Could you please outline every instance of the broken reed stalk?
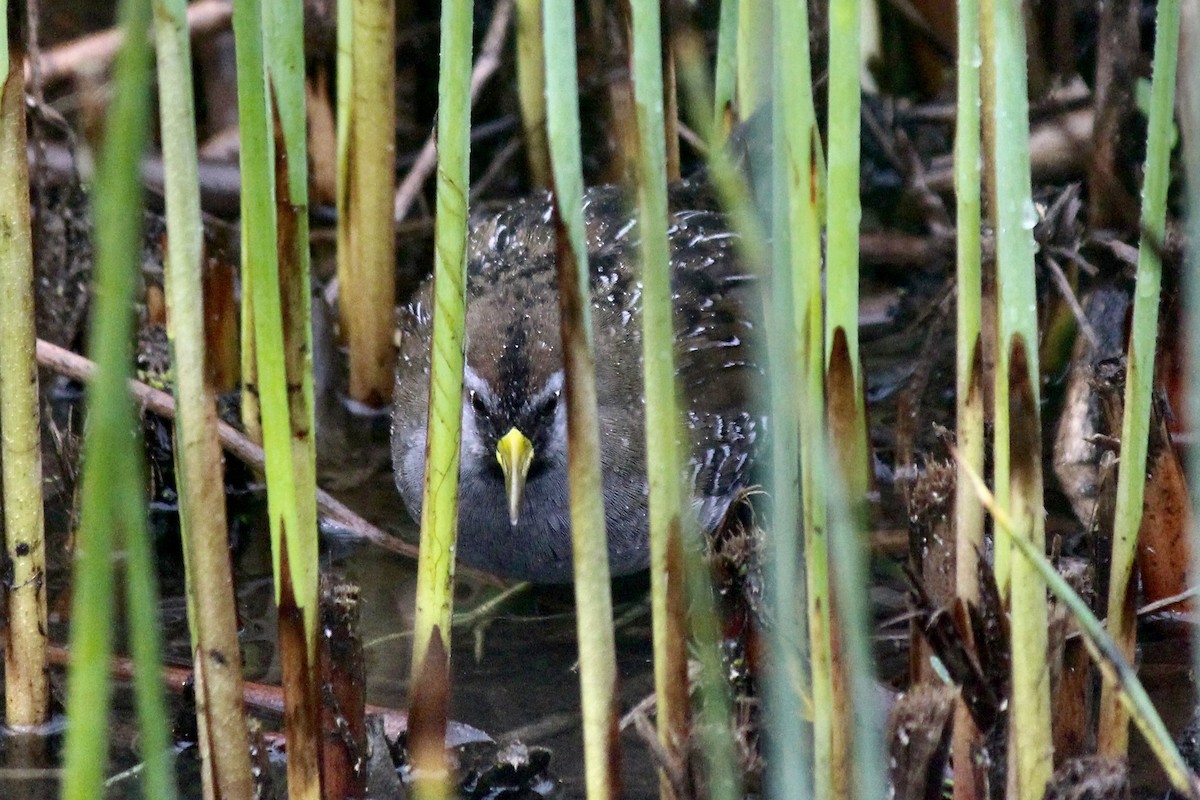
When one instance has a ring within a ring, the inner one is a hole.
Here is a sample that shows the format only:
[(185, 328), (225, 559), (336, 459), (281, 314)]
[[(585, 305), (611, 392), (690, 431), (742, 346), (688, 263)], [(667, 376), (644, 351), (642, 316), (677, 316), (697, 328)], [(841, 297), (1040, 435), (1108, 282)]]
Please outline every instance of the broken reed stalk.
[[(678, 170), (677, 125), (666, 127), (663, 97), (666, 90), (674, 97), (674, 85), (665, 86), (663, 73), (671, 48), (663, 49), (659, 0), (632, 0), (632, 70), (639, 145), (636, 178), (643, 295), (642, 330), (647, 471), (649, 484), (649, 517), (651, 597), (658, 737), (665, 752), (683, 762), (689, 724), (683, 546), (684, 521), (679, 408), (677, 400), (667, 192), (669, 158), (663, 132), (676, 141), (675, 166)], [(673, 797), (674, 793), (665, 771), (660, 771), (660, 798)]]
[(395, 119), (396, 113), (395, 0), (339, 0), (337, 162), (338, 188), (337, 264), (339, 291), (339, 317), (349, 354), (349, 397), (372, 408), (387, 408), (392, 395), (394, 381), (395, 227), (392, 221), (395, 184)]
[[(956, 462), (956, 490), (954, 498), (955, 572), (956, 595), (967, 604), (979, 603), (978, 560), (984, 550), (983, 507), (972, 493), (965, 492), (967, 468), (982, 475), (984, 467), (984, 424), (981, 321), (982, 309), (981, 245), (980, 86), (979, 0), (959, 0), (957, 16), (958, 33), (957, 98), (954, 162), (956, 209), (957, 336), (956, 357), (956, 436), (960, 462)], [(956, 708), (953, 732), (954, 800), (975, 800), (983, 790), (974, 754), (980, 739), (965, 703), (960, 698)]]
[(1134, 667), (1108, 632), (1106, 624), (1097, 618), (1086, 603), (1035, 545), (1024, 538), (1015, 536), (1014, 522), (985, 485), (979, 474), (968, 468), (965, 473), (974, 494), (991, 514), (997, 527), (1007, 532), (1012, 538), (1013, 547), (1034, 571), (1035, 579), (1063, 602), (1074, 617), (1090, 655), (1100, 670), (1106, 682), (1118, 687), (1117, 696), (1130, 715), (1173, 786), (1186, 797), (1200, 798), (1200, 781), (1189, 768), (1140, 680)]
[(322, 578), (320, 587), (321, 629), (318, 657), (323, 684), (321, 711), (322, 733), (324, 737), (322, 774), (324, 797), (342, 800), (359, 800), (368, 797), (368, 770), (364, 763), (370, 750), (367, 731), (365, 700), (366, 690), (365, 662), (360, 630), (360, 599), (358, 586)]
[(307, 219), (307, 168), (305, 136), (301, 9), (288, 5), (264, 7), (256, 0), (237, 3), (234, 20), (237, 63), (241, 150), (243, 234), (243, 277), (251, 300), (261, 422), (264, 449), (283, 680), (288, 709), (284, 719), (288, 741), (288, 788), (291, 798), (317, 798), (320, 791), (319, 759), (318, 687), (315, 673), (317, 606), (317, 546)]
[[(1046, 591), (1027, 560), (1010, 561), (1011, 539), (1019, 536), (1041, 551), (1045, 546), (1040, 436), (1038, 344), (1033, 228), (1038, 218), (1031, 197), (1025, 31), (1019, 3), (1014, 0), (986, 0), (982, 5), (981, 44), (984, 58), (991, 61), (992, 91), (984, 91), (984, 115), (992, 120), (994, 135), (985, 156), (990, 163), (996, 235), (998, 348), (994, 392), (994, 470), (997, 502), (1015, 522), (1012, 534), (1001, 532), (996, 535), (995, 571), (1002, 598), (1007, 599), (1011, 617), (1012, 649), (1023, 656), (1013, 660), (1008, 780), (1016, 782), (1016, 797), (1040, 797), (1052, 772)], [(1025, 416), (1013, 420), (1012, 409)]]
[[(572, 544), (587, 797), (593, 800), (620, 797), (617, 676), (600, 458), (599, 432), (589, 299), (591, 294), (586, 231), (583, 216), (583, 175), (581, 154), (574, 8), (569, 0), (543, 0), (547, 115), (546, 121), (557, 222), (559, 296), (566, 382)], [(660, 608), (654, 607), (656, 656)], [(661, 123), (651, 135), (661, 142)]]
[(161, 133), (164, 162), (167, 226), (165, 281), (172, 371), (176, 399), (175, 448), (181, 531), (184, 546), (189, 627), (192, 641), (198, 741), (204, 764), (201, 774), (207, 796), (248, 800), (254, 793), (242, 699), (243, 677), (225, 505), (223, 457), (217, 431), (216, 392), (206, 372), (204, 291), (202, 286), (203, 234), (200, 204), (191, 58), (185, 0), (164, 0), (155, 19)]
[[(859, 231), (862, 205), (859, 198), (861, 93), (859, 73), (862, 5), (856, 0), (843, 0), (829, 6), (828, 163), (827, 167), (825, 332), (824, 351), (829, 432), (836, 448), (829, 452), (838, 464), (849, 502), (848, 514), (865, 523), (869, 470), (865, 399), (858, 341), (859, 283)], [(845, 629), (840, 614), (842, 596), (832, 593), (830, 615), (833, 629), (833, 712), (831, 751), (832, 796), (841, 798), (850, 796), (852, 740), (859, 727), (853, 724), (853, 700), (848, 682), (850, 666), (839, 643)], [(861, 524), (842, 526), (841, 531), (858, 535)], [(860, 592), (862, 584), (851, 589)]]
[[(872, 643), (874, 629), (869, 599), (870, 578), (868, 544), (869, 538), (859, 500), (847, 491), (847, 485), (836, 470), (825, 474), (826, 492), (829, 507), (831, 580), (836, 598), (840, 640), (844, 655), (849, 697), (847, 707), (852, 713), (841, 723), (854, 729), (849, 742), (852, 751), (847, 754), (847, 777), (842, 787), (845, 797), (868, 798), (883, 798), (888, 796), (887, 748), (884, 741), (885, 717), (878, 699)], [(825, 462), (833, 461), (832, 448), (841, 444), (821, 439)]]
[(104, 778), (110, 686), (108, 664), (112, 648), (114, 546), (125, 548), (124, 572), (131, 647), (137, 670), (135, 693), (144, 762), (143, 796), (173, 800), (175, 791), (166, 706), (158, 676), (161, 665), (155, 574), (145, 517), (144, 480), (141, 449), (130, 445), (141, 438), (136, 415), (125, 385), (133, 365), (133, 303), (142, 230), (140, 163), (150, 124), (149, 92), (151, 60), (149, 41), (152, 5), (146, 0), (123, 0), (119, 15), (127, 35), (115, 68), (115, 88), (94, 183), (95, 289), (89, 341), (98, 370), (88, 395), (88, 421), (84, 440), (81, 515), (73, 577), (71, 651), (75, 656), (68, 674), (67, 712), (69, 721), (64, 752), (63, 797), (72, 800), (94, 797)]
[(25, 108), (23, 3), (0, 0), (0, 436), (0, 462), (3, 490), (3, 525), (6, 543), (5, 607), (7, 619), (4, 644), (5, 724), (17, 732), (39, 726), (48, 719), (50, 699), (46, 652), (47, 620), (44, 526), (38, 375), (35, 356), (34, 281)]
[[(1143, 510), (1162, 272), (1159, 250), (1164, 234), (1174, 114), (1174, 98), (1180, 27), (1180, 0), (1161, 0), (1158, 5), (1141, 216), (1141, 232), (1130, 338), (1127, 352), (1123, 418), (1121, 429), (1121, 458), (1117, 481), (1111, 564), (1107, 605), (1108, 627), (1127, 660), (1132, 662), (1136, 640), (1135, 587), (1132, 577)], [(1099, 720), (1098, 753), (1111, 757), (1124, 757), (1128, 744), (1128, 715), (1115, 696), (1116, 687), (1107, 680), (1102, 690)]]
[[(1200, 342), (1200, 249), (1195, 243), (1200, 242), (1200, 77), (1200, 9), (1189, 3), (1183, 10), (1182, 20), (1181, 55), (1179, 111), (1186, 193), (1186, 240), (1194, 244), (1188, 248), (1183, 272), (1184, 276), (1187, 342)], [(1200, 418), (1200, 354), (1191, 349), (1187, 361), (1186, 419), (1192, 427)], [(1188, 448), (1188, 463), (1190, 479), (1191, 520), (1200, 519), (1200, 448)], [(1190, 566), (1190, 586), (1200, 585), (1200, 526), (1192, 525), (1190, 535), (1192, 562)], [(1192, 636), (1193, 674), (1200, 674), (1200, 636)]]
[[(825, 430), (822, 261), (820, 223), (821, 178), (819, 137), (813, 101), (807, 8), (802, 4), (780, 0), (776, 4), (776, 111), (774, 124), (776, 240), (789, 242), (790, 253), (778, 251), (774, 271), (779, 284), (771, 290), (776, 304), (786, 291), (792, 294), (793, 319), (783, 340), (791, 346), (779, 355), (801, 366), (797, 386), (777, 389), (791, 393), (790, 407), (778, 410), (799, 419), (800, 488), (806, 584), (807, 626), (810, 648), (813, 736), (813, 785), (815, 798), (830, 798), (837, 783), (834, 764), (836, 728), (844, 728), (835, 711), (835, 659), (830, 607), (825, 494), (820, 442)], [(780, 604), (790, 603), (801, 583), (788, 586), (776, 578)], [(781, 494), (795, 491), (795, 487), (778, 483), (772, 487), (776, 503), (786, 502)], [(789, 527), (776, 529), (776, 539), (799, 534)], [(779, 369), (780, 360), (771, 358), (771, 371)], [(774, 469), (792, 469), (777, 460)], [(790, 460), (789, 448), (781, 448)]]
[(410, 702), (410, 745), (417, 777), (415, 784), (417, 798), (448, 798), (452, 789), (443, 747), (448, 714), (451, 619), (453, 614), (454, 554), (458, 520), (458, 484), (462, 414), (470, 130), (470, 89), (473, 16), (471, 0), (448, 0), (442, 4), (437, 124), (438, 159), (436, 201), (433, 326), (428, 429), (415, 609)]
[[(709, 571), (700, 554), (706, 549), (697, 528), (687, 532), (696, 540), (685, 548), (689, 617), (701, 670), (699, 678), (698, 734), (708, 779), (709, 797), (713, 800), (734, 800), (744, 795), (741, 769), (735, 751), (732, 704), (720, 642), (723, 636)], [(765, 277), (769, 265), (765, 237), (746, 183), (734, 167), (726, 148), (714, 145), (705, 153), (715, 189), (739, 236), (736, 245), (751, 274)], [(713, 141), (712, 99), (704, 40), (693, 26), (678, 25), (672, 30), (673, 48), (677, 58), (678, 74), (689, 119), (703, 141)], [(772, 676), (781, 676), (781, 670), (769, 670), (767, 680), (772, 699), (781, 697), (781, 709), (774, 730), (781, 734), (773, 741), (792, 756), (779, 759), (789, 770), (798, 766), (801, 777), (808, 773), (803, 758), (794, 758), (798, 743), (803, 741), (802, 710), (797, 685), (786, 680), (772, 681)], [(800, 599), (792, 608), (795, 625), (789, 629), (789, 643), (805, 643)], [(793, 529), (799, 529), (799, 512), (795, 489), (798, 485), (793, 458), (791, 514)], [(798, 647), (788, 649), (799, 674), (802, 657)], [(788, 621), (777, 617), (776, 631), (783, 629)], [(778, 652), (778, 640), (771, 638), (771, 647)], [(795, 546), (795, 538), (785, 540), (784, 546)], [(791, 320), (790, 308), (784, 318)]]
[(713, 79), (713, 116), (708, 137), (704, 139), (709, 145), (710, 150), (723, 146), (738, 119), (735, 97), (737, 71), (737, 44), (740, 0), (721, 0), (718, 24), (717, 47)]
[(551, 172), (546, 130), (545, 66), (543, 49), (542, 0), (516, 0), (516, 63), (519, 101), (526, 156), (531, 185), (537, 189), (550, 186)]

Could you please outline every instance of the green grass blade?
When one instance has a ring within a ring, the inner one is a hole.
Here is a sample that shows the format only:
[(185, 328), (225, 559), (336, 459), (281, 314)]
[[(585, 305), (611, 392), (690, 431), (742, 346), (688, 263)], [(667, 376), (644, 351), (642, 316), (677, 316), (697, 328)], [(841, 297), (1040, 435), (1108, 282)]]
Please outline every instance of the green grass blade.
[[(655, 677), (659, 739), (666, 752), (678, 755), (679, 745), (687, 740), (688, 708), (686, 649), (679, 633), (685, 626), (682, 538), (683, 519), (679, 433), (680, 419), (677, 402), (667, 197), (667, 160), (663, 137), (664, 125), (661, 26), (658, 0), (634, 0), (632, 7), (633, 78), (639, 143), (639, 168), (636, 172), (642, 265), (643, 307), (643, 364), (647, 468), (649, 484), (649, 522)], [(662, 774), (660, 795), (671, 796), (669, 781)]]
[[(1121, 433), (1121, 459), (1117, 482), (1111, 566), (1107, 612), (1109, 626), (1128, 661), (1132, 660), (1137, 628), (1125, 600), (1137, 551), (1138, 535), (1142, 517), (1162, 274), (1159, 250), (1163, 238), (1173, 130), (1175, 84), (1180, 32), (1180, 0), (1160, 0), (1157, 7), (1157, 23), (1141, 216), (1142, 233), (1139, 251), (1130, 340), (1127, 353), (1123, 419)], [(1128, 743), (1128, 716), (1114, 694), (1116, 686), (1106, 681), (1101, 697), (1098, 751), (1109, 756), (1125, 755)]]
[(166, 708), (159, 679), (159, 631), (152, 565), (149, 561), (140, 449), (130, 446), (131, 435), (140, 429), (126, 383), (133, 365), (133, 316), (131, 312), (142, 231), (142, 190), (139, 170), (150, 121), (149, 89), (151, 56), (148, 37), (152, 11), (148, 0), (123, 0), (119, 13), (126, 36), (115, 66), (115, 92), (98, 164), (94, 191), (96, 287), (89, 342), (98, 371), (88, 394), (89, 420), (85, 434), (82, 512), (74, 577), (71, 637), (72, 662), (68, 675), (68, 716), (71, 720), (65, 746), (63, 796), (69, 800), (100, 797), (106, 754), (113, 591), (112, 549), (121, 543), (129, 549), (128, 581), (134, 657), (140, 678), (135, 688), (145, 766), (143, 796), (168, 800), (175, 796)]
[[(563, 294), (562, 308), (568, 312), (568, 295), (575, 312), (563, 314), (563, 336), (576, 338), (574, 350), (584, 350), (584, 355), (569, 355), (567, 380), (569, 405), (572, 532), (584, 736), (585, 778), (588, 799), (595, 800), (620, 797), (618, 744), (613, 734), (617, 712), (615, 651), (603, 506), (589, 307), (590, 289), (587, 242), (582, 213), (583, 188), (577, 84), (574, 11), (569, 0), (544, 0), (544, 14), (548, 140), (557, 208), (567, 248), (560, 247), (560, 290)], [(569, 257), (574, 265), (573, 286), (569, 285), (563, 259)], [(658, 141), (662, 144), (662, 124), (658, 126)]]

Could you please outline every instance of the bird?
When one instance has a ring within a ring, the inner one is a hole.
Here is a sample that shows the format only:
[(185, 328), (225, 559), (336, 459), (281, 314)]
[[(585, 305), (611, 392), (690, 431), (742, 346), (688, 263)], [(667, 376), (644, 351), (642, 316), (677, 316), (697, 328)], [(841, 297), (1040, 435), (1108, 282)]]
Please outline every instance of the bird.
[[(572, 581), (571, 529), (567, 467), (567, 425), (557, 286), (555, 230), (551, 195), (542, 193), (472, 215), (468, 227), (465, 342), (456, 556), (459, 562), (504, 578), (546, 585)], [(756, 409), (754, 385), (761, 372), (754, 342), (761, 316), (758, 282), (737, 257), (737, 235), (701, 187), (683, 181), (671, 189), (669, 227), (677, 383), (684, 433), (685, 480), (700, 527), (709, 532), (722, 520), (738, 492), (750, 485), (755, 456), (766, 422)], [(614, 186), (588, 188), (584, 199), (605, 518), (610, 572), (615, 578), (647, 569), (649, 552), (642, 357), (639, 225), (627, 192)], [(398, 313), (398, 351), (391, 434), (395, 482), (410, 514), (419, 521), (422, 507), (432, 319), (432, 279), (428, 279)]]

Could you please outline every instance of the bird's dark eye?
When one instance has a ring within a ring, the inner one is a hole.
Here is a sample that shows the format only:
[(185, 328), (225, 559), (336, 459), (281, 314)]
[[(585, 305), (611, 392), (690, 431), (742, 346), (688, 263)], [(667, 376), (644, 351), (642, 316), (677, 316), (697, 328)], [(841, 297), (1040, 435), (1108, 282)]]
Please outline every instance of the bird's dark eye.
[(470, 398), (473, 409), (477, 415), (486, 415), (488, 409), (483, 399), (480, 394), (474, 391), (470, 391)]
[(543, 417), (552, 417), (555, 413), (561, 392), (556, 391), (544, 399), (538, 407), (538, 413)]

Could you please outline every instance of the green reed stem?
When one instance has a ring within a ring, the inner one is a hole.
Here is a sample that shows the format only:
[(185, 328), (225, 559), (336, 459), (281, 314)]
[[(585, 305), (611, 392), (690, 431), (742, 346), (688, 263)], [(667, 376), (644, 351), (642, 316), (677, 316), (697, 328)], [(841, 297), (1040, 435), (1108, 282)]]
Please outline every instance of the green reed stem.
[[(1014, 0), (987, 0), (983, 5), (981, 36), (983, 55), (991, 60), (994, 92), (984, 94), (993, 104), (983, 110), (993, 118), (995, 136), (989, 156), (995, 181), (993, 209), (996, 227), (998, 350), (995, 384), (994, 468), (997, 501), (1016, 523), (1012, 533), (997, 533), (995, 568), (1002, 596), (1010, 598), (1012, 648), (1023, 656), (1013, 660), (1009, 781), (1016, 781), (1018, 797), (1040, 797), (1052, 771), (1047, 640), (1048, 623), (1045, 591), (1031, 564), (1023, 559), (1011, 564), (1011, 538), (1021, 537), (1039, 550), (1045, 546), (1040, 446), (1037, 434), (1020, 443), (1023, 450), (1016, 459), (1011, 452), (1013, 429), (1040, 431), (1037, 311), (1032, 230), (1038, 218), (1032, 202), (1029, 155), (1025, 31), (1019, 3)], [(1016, 376), (1027, 395), (1016, 395), (1021, 413), (1033, 415), (1016, 426), (1010, 418), (1010, 380)], [(1025, 375), (1012, 375), (1012, 355), (1023, 351)]]
[[(705, 550), (696, 529), (686, 533), (696, 540), (685, 548), (690, 623), (701, 667), (699, 682), (700, 701), (697, 718), (711, 800), (732, 800), (744, 796), (740, 770), (735, 753), (734, 722), (730, 690), (719, 647), (722, 636), (711, 580), (698, 554)], [(707, 153), (710, 174), (722, 203), (739, 234), (737, 246), (751, 274), (767, 275), (768, 255), (765, 237), (746, 183), (734, 167), (726, 148), (714, 146)], [(713, 141), (710, 97), (704, 44), (694, 30), (675, 29), (672, 34), (685, 106), (695, 130), (704, 141)], [(780, 731), (778, 742), (801, 742), (803, 735), (801, 694), (781, 680), (768, 685), (780, 694), (785, 709), (773, 723), (773, 730)], [(802, 651), (806, 646), (800, 600), (793, 610), (798, 631), (787, 650), (798, 675), (802, 672)], [(783, 496), (792, 498), (792, 529), (799, 529), (799, 510), (795, 498), (798, 485), (793, 458), (792, 492)], [(792, 767), (798, 766), (802, 776), (807, 774), (804, 760), (792, 758), (783, 762)], [(785, 329), (792, 318), (790, 312), (784, 315)], [(795, 544), (790, 538), (784, 544)]]
[[(1127, 357), (1121, 442), (1121, 459), (1117, 482), (1112, 554), (1107, 611), (1109, 627), (1128, 661), (1132, 661), (1136, 639), (1136, 627), (1127, 598), (1136, 554), (1142, 516), (1162, 275), (1159, 249), (1163, 240), (1173, 127), (1175, 86), (1180, 27), (1180, 0), (1161, 0), (1157, 7), (1157, 29), (1154, 54), (1141, 218), (1141, 233), (1131, 331)], [(1124, 756), (1128, 743), (1128, 715), (1115, 696), (1116, 686), (1107, 681), (1101, 693), (1099, 751), (1108, 756)]]
[[(438, 145), (432, 350), (428, 434), (415, 616), (412, 670), (414, 685), (422, 678), (449, 680), (450, 631), (453, 610), (454, 550), (457, 532), (464, 339), (470, 128), (470, 84), (473, 10), (469, 0), (447, 0), (442, 7), (437, 137)], [(449, 792), (441, 741), (422, 744), (422, 759), (429, 759), (428, 779), (418, 782), (418, 797), (447, 797)], [(426, 663), (431, 653), (440, 656)]]
[(50, 695), (46, 649), (47, 623), (46, 574), (38, 376), (35, 354), (34, 281), (24, 87), (24, 48), (21, 3), (0, 0), (0, 436), (0, 465), (3, 489), (3, 527), (5, 532), (7, 567), (5, 586), (7, 622), (5, 640), (5, 724), (16, 731), (45, 723), (48, 716)]
[[(578, 101), (574, 10), (569, 0), (543, 0), (546, 63), (547, 131), (557, 208), (561, 224), (559, 273), (564, 344), (566, 349), (571, 515), (587, 796), (592, 800), (620, 797), (618, 741), (611, 733), (615, 728), (617, 712), (615, 649), (605, 530), (589, 298), (590, 288), (587, 242), (583, 218), (583, 182)], [(653, 135), (662, 149), (661, 120)], [(564, 257), (573, 262), (574, 272), (567, 271)], [(657, 98), (661, 104), (661, 77)]]
[[(659, 0), (634, 0), (632, 7), (633, 79), (639, 143), (639, 168), (636, 172), (642, 266), (643, 302), (643, 374), (645, 390), (647, 472), (649, 483), (649, 518), (657, 722), (660, 742), (668, 753), (680, 754), (679, 748), (688, 738), (688, 685), (684, 636), (685, 622), (682, 534), (683, 520), (679, 432), (680, 421), (675, 382), (673, 307), (668, 233), (667, 158), (664, 145), (663, 70)], [(661, 775), (661, 797), (672, 794), (665, 773)]]
[[(956, 592), (966, 603), (979, 603), (978, 556), (984, 549), (984, 511), (976, 496), (965, 491), (968, 469), (982, 475), (984, 467), (984, 407), (981, 324), (982, 306), (981, 249), (981, 158), (979, 9), (978, 0), (958, 0), (957, 102), (954, 163), (956, 207), (957, 336), (956, 359), (956, 439), (961, 462), (956, 464), (956, 486), (954, 511)], [(976, 769), (971, 755), (978, 736), (965, 705), (960, 700), (953, 729), (955, 800), (974, 800)]]
[(238, 0), (234, 8), (241, 146), (243, 253), (243, 279), (250, 295), (267, 485), (284, 688), (290, 712), (285, 719), (289, 743), (288, 785), (291, 798), (314, 798), (320, 793), (319, 738), (315, 730), (318, 699), (315, 673), (317, 606), (317, 549), (307, 214), (307, 165), (304, 131), (302, 21), (299, 7), (263, 5), (257, 0)]
[[(814, 797), (831, 798), (835, 782), (833, 759), (837, 721), (834, 710), (834, 665), (830, 608), (824, 470), (819, 444), (825, 430), (822, 262), (820, 227), (820, 147), (812, 94), (812, 78), (808, 47), (809, 28), (805, 5), (781, 1), (776, 4), (777, 53), (778, 63), (775, 192), (787, 197), (787, 227), (790, 237), (790, 263), (776, 261), (778, 279), (790, 278), (791, 288), (781, 284), (773, 289), (774, 300), (789, 290), (794, 302), (791, 357), (802, 369), (798, 391), (793, 394), (791, 414), (799, 419), (800, 479), (807, 592), (807, 617), (811, 654)], [(778, 574), (775, 584), (782, 605), (799, 584), (787, 585), (788, 576)], [(789, 491), (782, 484), (774, 493)], [(781, 528), (780, 535), (793, 529)], [(773, 371), (778, 362), (771, 360)]]
[(223, 455), (217, 432), (216, 394), (206, 372), (204, 298), (202, 282), (203, 237), (200, 205), (190, 43), (185, 0), (163, 0), (155, 20), (160, 114), (164, 158), (167, 225), (166, 285), (176, 412), (176, 459), (194, 667), (198, 733), (201, 753), (209, 768), (201, 770), (206, 792), (225, 798), (249, 798), (253, 793), (243, 702), (243, 681), (225, 505)]
[(859, 232), (862, 213), (859, 194), (861, 93), (859, 71), (862, 8), (858, 0), (845, 0), (829, 4), (829, 46), (828, 159), (826, 225), (826, 306), (824, 359), (829, 369), (837, 329), (844, 331), (853, 377), (853, 400), (852, 441), (839, 441), (837, 450), (845, 472), (846, 488), (855, 507), (865, 504), (868, 476), (867, 435), (862, 372), (859, 354), (858, 316), (859, 310)]
[(126, 36), (115, 66), (115, 91), (97, 169), (94, 194), (96, 291), (89, 342), (98, 370), (88, 393), (88, 425), (85, 432), (82, 507), (74, 577), (67, 711), (70, 721), (65, 746), (63, 796), (69, 800), (101, 797), (106, 754), (113, 601), (113, 544), (127, 549), (126, 589), (130, 615), (131, 647), (136, 669), (135, 694), (145, 763), (143, 797), (171, 799), (175, 794), (166, 707), (159, 678), (161, 664), (154, 566), (149, 554), (140, 449), (130, 445), (140, 427), (126, 384), (133, 364), (133, 303), (142, 230), (140, 164), (150, 122), (149, 94), (151, 54), (148, 37), (152, 6), (143, 0), (123, 0), (119, 11)]

